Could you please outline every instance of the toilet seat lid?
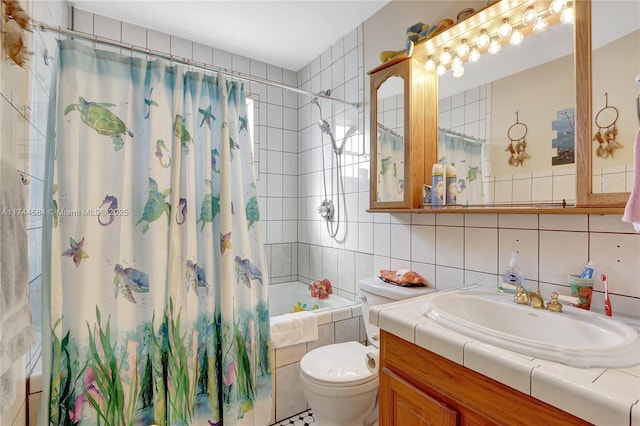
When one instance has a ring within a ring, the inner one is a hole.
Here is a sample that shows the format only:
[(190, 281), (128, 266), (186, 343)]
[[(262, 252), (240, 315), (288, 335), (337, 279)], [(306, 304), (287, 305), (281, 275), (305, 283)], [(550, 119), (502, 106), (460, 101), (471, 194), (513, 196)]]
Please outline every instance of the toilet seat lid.
[(372, 346), (365, 346), (357, 342), (347, 342), (343, 343), (333, 344), (317, 348), (304, 355), (300, 362), (301, 372), (308, 378), (320, 383), (336, 386), (356, 385), (368, 382), (378, 377), (378, 373), (372, 373), (367, 367), (366, 363), (367, 359), (366, 354), (378, 349)]

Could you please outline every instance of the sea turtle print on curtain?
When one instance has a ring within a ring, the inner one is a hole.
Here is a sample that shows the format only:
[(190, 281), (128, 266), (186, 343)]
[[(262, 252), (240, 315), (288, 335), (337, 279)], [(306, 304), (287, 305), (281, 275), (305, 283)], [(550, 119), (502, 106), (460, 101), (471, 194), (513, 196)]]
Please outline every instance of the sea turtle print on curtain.
[[(43, 338), (52, 345), (46, 352), (42, 414), (54, 425), (256, 425), (270, 422), (272, 375), (266, 277), (252, 164), (251, 142), (246, 123), (246, 102), (242, 85), (220, 77), (185, 71), (182, 67), (92, 49), (75, 41), (62, 41), (59, 47), (56, 90), (52, 94), (48, 140), (46, 193), (50, 194), (49, 207), (81, 214), (49, 216), (45, 224), (49, 262), (43, 268), (45, 299), (50, 301), (50, 333)], [(105, 136), (113, 143), (104, 144)]]

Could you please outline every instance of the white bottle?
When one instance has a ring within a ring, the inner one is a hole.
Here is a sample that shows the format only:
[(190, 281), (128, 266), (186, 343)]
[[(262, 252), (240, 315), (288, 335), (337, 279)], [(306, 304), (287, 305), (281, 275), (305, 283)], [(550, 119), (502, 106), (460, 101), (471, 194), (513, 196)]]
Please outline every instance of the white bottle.
[(517, 252), (513, 252), (509, 265), (505, 270), (502, 276), (502, 278), (498, 286), (498, 291), (503, 292), (512, 293), (516, 293), (518, 286), (524, 286), (525, 279), (520, 268), (518, 267), (517, 262)]

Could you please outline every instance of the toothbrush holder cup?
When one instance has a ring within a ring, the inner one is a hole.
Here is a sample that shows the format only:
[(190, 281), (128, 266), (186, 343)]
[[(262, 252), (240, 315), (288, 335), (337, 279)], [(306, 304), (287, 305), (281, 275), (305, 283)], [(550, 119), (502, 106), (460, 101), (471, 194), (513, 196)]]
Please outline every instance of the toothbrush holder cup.
[(572, 274), (568, 276), (568, 279), (570, 287), (571, 295), (579, 299), (579, 303), (573, 305), (583, 309), (589, 310), (591, 303), (593, 291), (594, 280), (592, 279), (581, 278), (580, 274)]

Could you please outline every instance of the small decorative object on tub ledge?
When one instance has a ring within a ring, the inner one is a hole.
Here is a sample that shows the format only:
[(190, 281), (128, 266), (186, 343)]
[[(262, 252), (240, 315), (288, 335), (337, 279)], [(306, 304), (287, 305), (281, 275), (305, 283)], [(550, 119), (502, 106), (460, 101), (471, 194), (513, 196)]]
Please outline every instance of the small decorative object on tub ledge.
[(391, 284), (408, 287), (421, 287), (427, 285), (427, 280), (425, 279), (419, 274), (413, 271), (406, 269), (400, 269), (398, 270), (380, 270), (379, 278), (384, 281)]
[(311, 310), (315, 310), (319, 309), (319, 305), (315, 304), (310, 309), (308, 308), (306, 303), (303, 303), (299, 301), (296, 303), (298, 304), (292, 305), (292, 309), (291, 313), (306, 311)]
[(317, 280), (311, 283), (310, 286), (311, 296), (314, 298), (323, 299), (327, 299), (332, 292), (332, 285), (328, 279), (324, 279), (322, 280)]

